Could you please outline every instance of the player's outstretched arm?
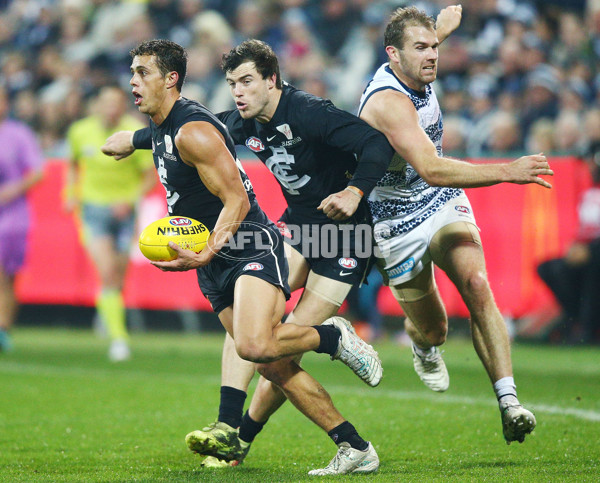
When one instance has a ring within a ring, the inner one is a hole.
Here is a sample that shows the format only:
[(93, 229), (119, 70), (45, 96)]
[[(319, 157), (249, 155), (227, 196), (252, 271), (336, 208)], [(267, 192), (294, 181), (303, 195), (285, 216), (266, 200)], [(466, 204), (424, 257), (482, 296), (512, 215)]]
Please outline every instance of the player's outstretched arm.
[(117, 160), (125, 158), (131, 155), (135, 151), (135, 147), (133, 145), (133, 139), (134, 131), (119, 131), (108, 137), (105, 143), (101, 148), (101, 150), (105, 155), (114, 157)]
[(213, 230), (205, 248), (197, 254), (189, 250), (182, 249), (170, 242), (169, 246), (178, 252), (178, 258), (168, 262), (151, 262), (163, 271), (184, 271), (207, 265), (228, 241), (235, 232), (248, 213), (250, 206), (248, 195), (242, 182), (238, 168), (234, 159), (228, 149), (221, 133), (211, 123), (200, 121), (188, 122), (181, 127), (175, 139), (175, 143), (182, 159), (186, 164), (195, 167), (202, 181), (209, 191), (222, 201), (223, 206)]
[(101, 148), (102, 152), (108, 156), (112, 156), (117, 160), (122, 159), (132, 154), (137, 149), (151, 149), (152, 145), (151, 132), (149, 127), (145, 127), (134, 132), (130, 131), (122, 131), (115, 133), (109, 137)]
[(546, 158), (543, 154), (525, 156), (509, 163), (478, 164), (442, 157), (437, 154), (436, 148), (419, 124), (416, 110), (408, 97), (396, 91), (384, 90), (373, 95), (361, 112), (361, 117), (372, 126), (384, 133), (390, 143), (397, 153), (410, 164), (429, 185), (463, 188), (470, 188), (488, 186), (504, 182), (520, 184), (535, 183), (547, 188), (551, 188), (550, 184), (539, 176), (553, 175)]
[(459, 27), (462, 17), (462, 5), (457, 5), (449, 6), (441, 10), (436, 19), (436, 33), (440, 44), (455, 30)]

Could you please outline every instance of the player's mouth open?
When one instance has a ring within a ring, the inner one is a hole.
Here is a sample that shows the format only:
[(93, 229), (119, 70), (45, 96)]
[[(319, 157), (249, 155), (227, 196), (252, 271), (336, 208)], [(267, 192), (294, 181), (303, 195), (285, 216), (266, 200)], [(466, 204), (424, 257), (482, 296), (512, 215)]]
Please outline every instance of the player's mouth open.
[(139, 106), (141, 104), (142, 100), (143, 99), (141, 95), (136, 92), (133, 92), (133, 93), (135, 100), (134, 102), (136, 106)]
[(240, 101), (236, 101), (236, 106), (238, 110), (244, 110), (247, 106), (247, 104), (243, 102)]

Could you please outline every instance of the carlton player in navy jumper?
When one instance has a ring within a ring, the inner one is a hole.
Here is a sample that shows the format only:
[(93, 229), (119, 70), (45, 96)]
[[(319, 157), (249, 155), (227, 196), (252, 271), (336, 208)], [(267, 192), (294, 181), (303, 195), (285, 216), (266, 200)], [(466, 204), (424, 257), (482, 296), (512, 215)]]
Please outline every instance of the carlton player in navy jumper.
[[(366, 444), (353, 470), (369, 472), (378, 469), (378, 458), (371, 444), (365, 442), (335, 408), (329, 394), (290, 357), (311, 350), (328, 353), (343, 361), (357, 372), (355, 360), (370, 358), (372, 368), (380, 364), (377, 355), (344, 326), (304, 327), (292, 323), (280, 324), (289, 290), (287, 283), (287, 267), (280, 233), (266, 217), (256, 202), (251, 186), (235, 156), (234, 144), (225, 127), (201, 104), (179, 97), (185, 75), (187, 59), (182, 47), (170, 41), (157, 40), (143, 43), (132, 51), (132, 89), (139, 111), (149, 115), (155, 165), (167, 193), (167, 203), (171, 214), (196, 218), (212, 230), (205, 250), (198, 254), (171, 244), (179, 258), (168, 262), (151, 262), (164, 271), (197, 270), (199, 283), (227, 331), (234, 339), (237, 353), (244, 359), (256, 363), (259, 373), (275, 382), (297, 408), (323, 430), (340, 432), (349, 425), (353, 430), (345, 433), (346, 444), (358, 441)], [(259, 238), (250, 237), (251, 243), (243, 243), (242, 234), (249, 233)], [(269, 362), (282, 360), (273, 367)]]
[[(544, 155), (524, 156), (510, 163), (478, 165), (443, 157), (441, 147), (443, 128), (442, 115), (431, 83), (436, 79), (439, 41), (433, 19), (413, 6), (395, 11), (387, 25), (384, 39), (389, 62), (381, 66), (363, 93), (359, 110), (360, 117), (385, 134), (397, 153), (391, 163), (389, 170), (371, 193), (369, 200), (374, 223), (374, 236), (384, 256), (381, 264), (393, 293), (408, 317), (406, 325), (413, 342), (413, 358), (416, 370), (425, 384), (435, 391), (445, 391), (449, 384), (448, 373), (437, 347), (445, 341), (447, 333), (447, 316), (433, 277), (433, 263), (444, 270), (457, 288), (470, 312), (473, 344), (493, 384), (499, 402), (505, 442), (522, 441), (535, 427), (536, 422), (532, 413), (522, 407), (517, 399), (511, 364), (509, 339), (503, 319), (495, 303), (487, 278), (480, 236), (467, 198), (461, 188), (488, 186), (503, 182), (522, 184), (535, 183), (547, 188), (552, 186), (539, 176), (553, 174)], [(460, 24), (461, 6), (451, 6), (442, 12), (454, 17), (456, 26)]]

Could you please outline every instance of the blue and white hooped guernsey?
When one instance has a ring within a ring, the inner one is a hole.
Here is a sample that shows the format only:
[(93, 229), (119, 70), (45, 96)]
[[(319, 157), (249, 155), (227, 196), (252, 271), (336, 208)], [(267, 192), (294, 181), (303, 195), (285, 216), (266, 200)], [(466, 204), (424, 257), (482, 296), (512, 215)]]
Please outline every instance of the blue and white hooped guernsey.
[[(388, 220), (392, 223), (386, 223), (387, 228), (383, 230), (376, 229), (376, 238), (388, 239), (402, 233), (409, 232), (442, 208), (446, 202), (462, 194), (462, 189), (429, 186), (420, 176), (414, 168), (396, 153), (390, 164), (387, 172), (372, 191), (368, 200), (374, 223)], [(443, 125), (442, 116), (438, 101), (431, 85), (427, 85), (424, 92), (417, 91), (408, 87), (396, 77), (388, 63), (384, 63), (378, 70), (363, 92), (359, 107), (359, 115), (369, 98), (375, 93), (387, 89), (391, 89), (407, 95), (417, 110), (420, 125), (437, 148), (438, 155), (442, 155), (442, 143)]]

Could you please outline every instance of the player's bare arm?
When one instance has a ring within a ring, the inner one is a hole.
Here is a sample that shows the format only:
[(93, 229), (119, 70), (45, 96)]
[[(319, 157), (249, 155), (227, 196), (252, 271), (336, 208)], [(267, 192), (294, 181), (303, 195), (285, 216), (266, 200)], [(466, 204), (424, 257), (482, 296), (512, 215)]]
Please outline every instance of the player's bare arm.
[(179, 131), (175, 139), (175, 143), (182, 159), (185, 163), (196, 168), (203, 183), (211, 193), (220, 198), (224, 205), (217, 220), (213, 231), (203, 251), (197, 254), (189, 250), (182, 249), (170, 241), (170, 247), (178, 253), (178, 258), (168, 262), (151, 262), (163, 271), (184, 271), (207, 265), (217, 253), (237, 230), (238, 225), (246, 216), (250, 207), (248, 196), (240, 177), (239, 170), (227, 147), (224, 139), (217, 129), (209, 123), (200, 121), (186, 123)]
[(120, 160), (129, 156), (136, 150), (132, 143), (134, 131), (120, 131), (113, 134), (109, 137), (101, 148), (101, 150), (105, 155), (114, 157), (116, 160)]
[(464, 188), (484, 187), (504, 182), (520, 184), (534, 183), (550, 189), (552, 185), (539, 176), (553, 175), (546, 158), (543, 154), (524, 156), (510, 163), (476, 164), (439, 156), (434, 145), (419, 124), (417, 112), (409, 98), (403, 94), (392, 90), (385, 90), (372, 95), (359, 116), (372, 126), (385, 134), (388, 140), (397, 153), (410, 164), (430, 186), (440, 186)]
[(455, 30), (459, 27), (462, 16), (462, 5), (451, 5), (441, 10), (436, 19), (436, 33), (439, 43), (441, 43)]

